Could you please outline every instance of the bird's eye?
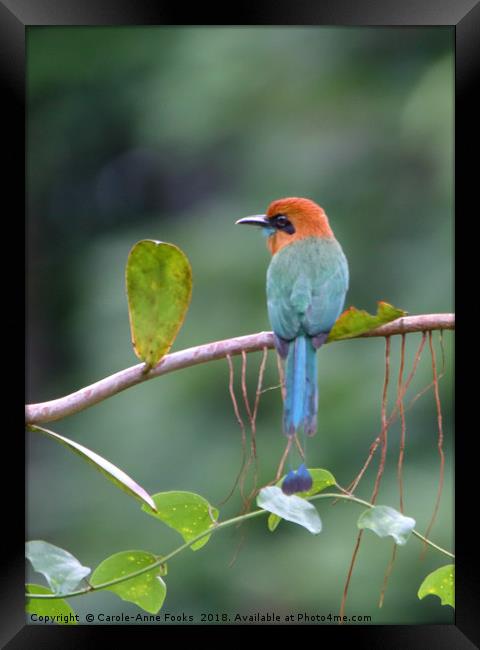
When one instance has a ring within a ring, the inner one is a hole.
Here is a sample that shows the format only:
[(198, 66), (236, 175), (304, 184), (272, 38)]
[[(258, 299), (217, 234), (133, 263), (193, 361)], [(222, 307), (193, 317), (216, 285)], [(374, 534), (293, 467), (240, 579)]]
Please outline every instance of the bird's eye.
[(296, 231), (292, 223), (284, 214), (278, 214), (271, 218), (272, 226), (281, 231), (291, 235)]
[(283, 215), (277, 215), (275, 218), (275, 223), (277, 227), (282, 227), (286, 226), (289, 222), (289, 220)]

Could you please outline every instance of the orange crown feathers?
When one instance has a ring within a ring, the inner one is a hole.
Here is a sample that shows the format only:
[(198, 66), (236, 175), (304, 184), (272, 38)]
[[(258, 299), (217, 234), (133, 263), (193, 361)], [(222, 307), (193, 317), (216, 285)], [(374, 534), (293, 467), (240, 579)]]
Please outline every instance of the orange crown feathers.
[(271, 218), (277, 215), (284, 215), (291, 221), (295, 228), (295, 233), (291, 235), (278, 231), (267, 240), (267, 245), (273, 255), (284, 247), (294, 241), (308, 237), (319, 237), (330, 238), (334, 236), (329, 224), (327, 216), (322, 208), (312, 200), (306, 198), (292, 197), (275, 200), (271, 203), (267, 210), (267, 217)]

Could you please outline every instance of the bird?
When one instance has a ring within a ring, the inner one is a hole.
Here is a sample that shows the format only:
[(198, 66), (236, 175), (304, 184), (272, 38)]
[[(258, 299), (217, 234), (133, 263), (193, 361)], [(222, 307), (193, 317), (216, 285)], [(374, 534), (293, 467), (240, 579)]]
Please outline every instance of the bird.
[[(341, 246), (335, 237), (324, 209), (310, 198), (288, 197), (275, 200), (270, 203), (265, 214), (258, 214), (239, 219), (234, 223), (258, 226), (266, 237), (268, 248), (272, 256), (267, 270), (266, 285), (267, 310), (274, 337), (275, 348), (285, 363), (285, 393), (283, 419), (283, 432), (290, 439), (300, 432), (309, 437), (315, 435), (317, 428), (318, 394), (316, 352), (325, 343), (332, 328), (343, 309), (349, 282), (349, 271), (347, 259)], [(281, 490), (287, 495), (308, 491), (314, 482), (303, 461), (297, 470), (290, 470), (282, 481)]]

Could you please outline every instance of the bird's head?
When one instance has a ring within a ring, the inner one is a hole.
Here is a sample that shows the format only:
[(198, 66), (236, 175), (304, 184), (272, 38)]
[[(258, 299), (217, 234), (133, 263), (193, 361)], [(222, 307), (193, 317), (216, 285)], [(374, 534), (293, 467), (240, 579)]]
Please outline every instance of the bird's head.
[(250, 216), (240, 219), (235, 223), (260, 226), (268, 238), (267, 244), (270, 251), (273, 255), (285, 246), (290, 244), (297, 240), (312, 236), (329, 238), (334, 236), (329, 224), (328, 219), (323, 209), (310, 199), (293, 197), (274, 200), (268, 207), (266, 214)]

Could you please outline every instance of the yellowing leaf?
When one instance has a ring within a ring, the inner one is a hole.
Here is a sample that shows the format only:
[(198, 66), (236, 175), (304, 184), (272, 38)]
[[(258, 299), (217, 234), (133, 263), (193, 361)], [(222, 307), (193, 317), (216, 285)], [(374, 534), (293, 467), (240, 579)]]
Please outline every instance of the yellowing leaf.
[[(142, 506), (143, 510), (179, 532), (187, 543), (201, 533), (213, 527), (218, 519), (219, 511), (210, 505), (208, 501), (199, 495), (191, 492), (181, 491), (170, 491), (154, 494), (153, 499), (158, 512), (153, 512), (149, 507)], [(208, 542), (210, 535), (206, 535), (190, 546), (191, 550), (197, 550)]]
[(132, 341), (136, 356), (150, 366), (154, 367), (169, 350), (182, 324), (191, 299), (192, 277), (190, 264), (185, 254), (177, 247), (172, 244), (151, 240), (142, 240), (133, 246), (129, 254), (126, 269), (126, 284)]
[(403, 310), (399, 309), (386, 302), (379, 301), (376, 315), (369, 314), (367, 311), (351, 307), (343, 312), (337, 320), (329, 335), (327, 342), (349, 338), (360, 335), (387, 323), (397, 319), (408, 314)]
[[(166, 586), (161, 576), (166, 574), (166, 566), (159, 565), (150, 571), (146, 571), (138, 576), (105, 588), (119, 596), (122, 600), (134, 603), (147, 612), (155, 614), (161, 609), (166, 595)], [(140, 550), (132, 550), (117, 553), (107, 558), (96, 568), (91, 577), (90, 582), (94, 587), (129, 574), (133, 573), (156, 562), (156, 556), (148, 552)]]
[[(42, 624), (49, 623), (65, 625), (73, 625), (77, 624), (76, 616), (77, 616), (66, 600), (57, 598), (53, 599), (44, 599), (34, 598), (34, 594), (54, 594), (51, 590), (45, 586), (34, 584), (26, 584), (26, 592), (33, 595), (27, 598), (25, 610), (30, 615), (34, 614), (36, 620), (31, 619), (33, 623), (37, 621)], [(42, 617), (41, 621), (38, 617)]]
[(455, 567), (452, 563), (439, 568), (428, 575), (422, 583), (418, 591), (418, 598), (421, 599), (428, 595), (435, 595), (439, 597), (442, 605), (450, 605), (453, 609), (455, 606), (455, 593), (454, 591)]

